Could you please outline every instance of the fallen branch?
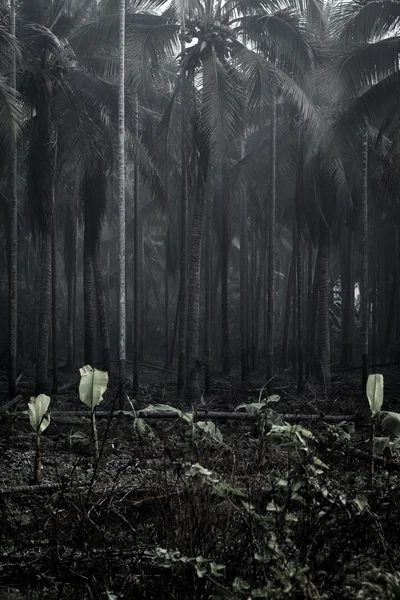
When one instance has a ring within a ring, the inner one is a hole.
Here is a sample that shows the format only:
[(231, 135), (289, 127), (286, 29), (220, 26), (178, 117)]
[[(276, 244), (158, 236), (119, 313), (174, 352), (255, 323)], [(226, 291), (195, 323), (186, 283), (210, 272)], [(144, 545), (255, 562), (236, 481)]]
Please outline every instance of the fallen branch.
[[(386, 470), (391, 471), (395, 471), (400, 472), (400, 463), (387, 461), (385, 458), (378, 456), (374, 456), (374, 463), (383, 466)], [(348, 448), (347, 451), (353, 456), (357, 458), (366, 462), (370, 462), (370, 454), (361, 450), (353, 448)]]
[(22, 394), (18, 395), (14, 398), (4, 405), (0, 407), (0, 414), (5, 413), (11, 408), (16, 405), (22, 400), (23, 400), (23, 396), (21, 395)]

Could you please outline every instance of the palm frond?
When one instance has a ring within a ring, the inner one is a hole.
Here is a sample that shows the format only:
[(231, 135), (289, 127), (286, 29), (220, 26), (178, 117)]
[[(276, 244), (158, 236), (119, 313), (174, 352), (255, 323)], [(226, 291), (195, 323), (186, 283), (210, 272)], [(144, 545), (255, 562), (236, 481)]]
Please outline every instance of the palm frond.
[(68, 65), (69, 56), (66, 48), (62, 41), (49, 29), (43, 25), (40, 25), (36, 23), (25, 24), (23, 31), (23, 37), (22, 41), (25, 47), (32, 57), (36, 59), (43, 56), (43, 52), (48, 52), (52, 54), (54, 62), (58, 62), (62, 65)]
[(241, 132), (243, 126), (244, 116), (245, 96), (239, 74), (231, 64), (222, 64), (213, 47), (211, 52), (203, 62), (202, 71), (203, 85), (201, 93), (201, 130), (207, 142), (221, 152), (225, 152), (231, 143), (237, 139)]
[(355, 46), (349, 48), (341, 52), (328, 63), (325, 72), (325, 78), (328, 83), (331, 95), (336, 92), (336, 96), (348, 97), (353, 98), (399, 69), (400, 37), (391, 37), (374, 43)]
[(11, 147), (13, 141), (20, 134), (23, 115), (22, 106), (14, 90), (0, 77), (0, 150)]
[(333, 12), (331, 29), (332, 35), (346, 41), (355, 42), (362, 42), (373, 41), (377, 36), (381, 37), (394, 32), (400, 21), (400, 4), (398, 1), (386, 0), (358, 0), (351, 2), (340, 2), (337, 7)]
[(317, 108), (301, 87), (291, 78), (278, 67), (249, 49), (245, 48), (233, 58), (233, 63), (242, 74), (246, 82), (247, 94), (247, 104), (250, 112), (255, 112), (261, 115), (268, 113), (269, 107), (273, 98), (280, 95), (289, 100), (296, 109), (307, 127), (312, 131), (318, 130), (321, 124), (322, 117)]
[(279, 59), (279, 64), (284, 71), (297, 73), (300, 77), (311, 70), (314, 57), (313, 40), (310, 34), (301, 22), (298, 14), (288, 10), (273, 14), (244, 16), (241, 20), (237, 29), (244, 36), (244, 40), (252, 43), (257, 51), (267, 54), (272, 50)]

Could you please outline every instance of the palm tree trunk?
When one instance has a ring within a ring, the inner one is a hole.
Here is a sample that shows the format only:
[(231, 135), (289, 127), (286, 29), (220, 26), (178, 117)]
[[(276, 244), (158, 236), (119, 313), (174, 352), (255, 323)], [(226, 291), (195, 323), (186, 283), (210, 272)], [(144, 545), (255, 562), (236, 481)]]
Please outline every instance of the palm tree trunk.
[(229, 309), (228, 290), (229, 258), (230, 234), (230, 186), (227, 162), (225, 158), (222, 162), (222, 176), (223, 198), (222, 223), (221, 248), (221, 307), (222, 335), (221, 339), (222, 361), (222, 370), (224, 375), (228, 375), (230, 371), (230, 355), (229, 332)]
[(181, 166), (180, 225), (180, 259), (179, 320), (178, 361), (177, 386), (177, 395), (181, 398), (184, 394), (186, 383), (186, 350), (188, 330), (188, 252), (187, 248), (188, 226), (188, 185), (186, 155), (186, 142), (185, 137), (186, 133), (186, 92), (188, 83), (183, 75), (181, 86), (182, 105), (181, 124)]
[[(143, 258), (140, 246), (141, 238), (140, 213), (139, 186), (139, 170), (137, 161), (135, 161), (134, 168), (133, 207), (134, 232), (133, 249), (134, 254), (133, 259), (134, 263), (133, 300), (133, 380), (132, 391), (133, 397), (136, 397), (139, 391), (140, 375), (140, 351), (141, 333), (141, 329), (140, 325), (141, 309), (144, 310), (144, 304), (141, 305), (141, 281), (143, 273)], [(136, 115), (135, 132), (137, 139), (139, 136), (139, 102), (137, 94), (135, 99)]]
[(125, 236), (126, 218), (125, 213), (126, 209), (125, 204), (125, 9), (126, 0), (119, 0), (119, 70), (118, 103), (118, 251), (119, 273), (119, 303), (118, 307), (119, 325), (119, 351), (118, 355), (119, 361), (119, 407), (121, 410), (125, 409), (126, 399), (125, 385), (126, 375), (126, 249)]
[(318, 321), (319, 342), (318, 347), (319, 351), (318, 364), (319, 367), (318, 372), (320, 382), (324, 384), (326, 391), (329, 391), (331, 386), (330, 359), (330, 338), (329, 315), (329, 285), (330, 281), (329, 270), (329, 234), (324, 224), (320, 224), (320, 231), (318, 257), (318, 266), (315, 271), (318, 271), (319, 306)]
[(108, 319), (106, 298), (100, 260), (100, 246), (97, 244), (92, 254), (92, 266), (93, 270), (98, 309), (99, 325), (101, 344), (102, 349), (101, 356), (101, 366), (102, 370), (109, 372), (110, 368), (110, 347), (109, 326)]
[(211, 387), (211, 327), (212, 276), (212, 211), (213, 197), (211, 192), (207, 198), (205, 230), (205, 237), (204, 241), (205, 245), (205, 297), (204, 301), (205, 305), (204, 312), (204, 361), (205, 365), (204, 380), (204, 392), (206, 395), (210, 393)]
[(95, 307), (94, 296), (93, 275), (91, 255), (91, 251), (88, 238), (89, 234), (85, 226), (84, 239), (83, 262), (83, 284), (84, 306), (84, 361), (86, 365), (93, 365), (94, 361), (96, 316), (94, 308)]
[(198, 171), (198, 177), (191, 236), (189, 268), (188, 320), (187, 330), (188, 334), (187, 342), (188, 362), (186, 395), (188, 400), (195, 403), (199, 402), (201, 398), (199, 375), (200, 366), (201, 366), (199, 348), (200, 300), (200, 280), (201, 248), (204, 214), (206, 188), (209, 163), (209, 147), (203, 142), (203, 147), (200, 153)]
[(302, 271), (302, 249), (299, 216), (296, 217), (295, 231), (296, 259), (296, 298), (297, 302), (296, 311), (297, 337), (297, 374), (298, 378), (297, 389), (297, 393), (300, 394), (304, 391), (304, 355), (303, 350), (304, 346), (303, 325), (303, 294)]
[(52, 301), (52, 274), (51, 261), (52, 253), (51, 249), (52, 243), (52, 232), (51, 227), (46, 227), (42, 233), (41, 264), (40, 304), (39, 313), (39, 322), (37, 340), (36, 371), (36, 381), (35, 394), (49, 393), (48, 370), (48, 350), (50, 329)]
[(52, 391), (55, 395), (58, 390), (58, 385), (57, 368), (58, 364), (57, 353), (57, 272), (56, 249), (56, 214), (53, 208), (52, 238), (51, 243), (51, 261), (52, 283), (52, 365), (53, 387)]
[(274, 325), (275, 321), (274, 316), (275, 307), (274, 288), (275, 250), (276, 209), (276, 116), (276, 98), (274, 98), (272, 107), (271, 130), (271, 150), (270, 157), (271, 161), (270, 168), (271, 181), (269, 209), (269, 225), (268, 239), (269, 243), (268, 256), (268, 324), (267, 328), (268, 332), (267, 363), (266, 368), (267, 380), (268, 382), (267, 387), (268, 395), (273, 394), (274, 354)]
[[(17, 170), (18, 166), (17, 149), (17, 138), (14, 134), (11, 150), (9, 173), (10, 200), (9, 215), (9, 320), (9, 362), (8, 385), (8, 391), (10, 399), (16, 396), (17, 361), (18, 297), (17, 299), (18, 287), (18, 273), (17, 269), (18, 263), (18, 208), (17, 185)], [(15, 0), (11, 0), (10, 6), (11, 30), (11, 35), (15, 38), (16, 19), (15, 4)], [(16, 58), (15, 51), (13, 51), (12, 79), (11, 84), (12, 89), (16, 91)]]
[(171, 332), (170, 313), (170, 286), (169, 263), (169, 254), (170, 232), (170, 225), (169, 223), (164, 244), (165, 254), (164, 286), (164, 363), (165, 369), (169, 369), (170, 359), (170, 336)]
[(257, 249), (256, 226), (256, 210), (254, 206), (251, 207), (252, 226), (250, 232), (250, 272), (249, 293), (248, 316), (249, 323), (248, 328), (250, 335), (250, 342), (249, 346), (250, 354), (250, 370), (254, 371), (257, 367), (256, 333), (255, 310), (256, 290), (257, 268)]
[(362, 322), (361, 327), (362, 349), (362, 393), (365, 393), (366, 386), (368, 375), (368, 336), (369, 322), (368, 299), (368, 130), (364, 133), (363, 148), (363, 187), (361, 213), (362, 217), (362, 270), (361, 293), (361, 308)]
[(311, 335), (313, 315), (312, 312), (312, 297), (313, 275), (313, 245), (311, 236), (310, 234), (308, 245), (308, 254), (307, 277), (307, 323), (306, 342), (307, 346), (306, 353), (306, 379), (308, 380), (311, 372), (312, 348), (312, 335)]
[(287, 368), (289, 360), (289, 339), (290, 331), (291, 309), (293, 291), (294, 269), (294, 253), (293, 251), (291, 257), (288, 258), (288, 262), (286, 270), (287, 280), (285, 304), (282, 340), (282, 347), (281, 368)]
[(73, 252), (71, 258), (71, 263), (68, 267), (67, 272), (67, 285), (68, 289), (67, 308), (67, 356), (66, 369), (69, 371), (73, 370), (75, 366), (75, 342), (76, 320), (76, 304), (77, 282), (78, 228), (79, 224), (77, 211), (76, 209), (75, 226), (73, 229)]
[[(242, 383), (247, 382), (249, 370), (248, 359), (248, 341), (247, 318), (248, 286), (248, 255), (247, 210), (247, 196), (246, 189), (242, 189), (240, 195), (240, 320), (241, 342), (241, 379)], [(241, 146), (241, 158), (244, 158), (244, 142), (242, 139)]]
[(342, 345), (340, 366), (345, 368), (351, 366), (353, 350), (352, 347), (352, 331), (354, 320), (354, 290), (353, 267), (354, 256), (353, 241), (353, 231), (349, 227), (347, 237), (347, 244), (343, 253), (342, 251)]
[(266, 277), (266, 265), (268, 241), (267, 236), (267, 232), (262, 231), (262, 237), (263, 237), (259, 260), (258, 269), (255, 298), (255, 323), (256, 325), (255, 332), (256, 363), (258, 366), (259, 342), (259, 334), (261, 331), (261, 304), (263, 296), (264, 281)]

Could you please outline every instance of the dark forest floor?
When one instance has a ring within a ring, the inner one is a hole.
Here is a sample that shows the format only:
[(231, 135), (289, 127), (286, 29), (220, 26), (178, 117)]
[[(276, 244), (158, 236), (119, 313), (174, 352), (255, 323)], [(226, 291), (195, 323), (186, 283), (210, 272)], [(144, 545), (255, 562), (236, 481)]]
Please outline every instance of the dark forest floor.
[[(294, 442), (286, 446), (271, 446), (262, 431), (251, 423), (235, 421), (217, 423), (223, 442), (194, 433), (184, 421), (149, 421), (150, 435), (140, 437), (130, 421), (99, 419), (99, 438), (105, 444), (99, 464), (93, 469), (90, 422), (88, 412), (78, 398), (79, 373), (59, 373), (60, 394), (52, 398), (51, 411), (82, 411), (82, 417), (68, 423), (55, 416), (42, 438), (44, 480), (40, 490), (29, 488), (34, 460), (34, 438), (28, 421), (14, 416), (0, 419), (0, 600), (75, 598), (195, 599), (199, 598), (366, 599), (394, 598), (395, 580), (391, 579), (400, 564), (400, 534), (399, 473), (378, 464), (371, 488), (368, 463), (353, 456), (352, 450), (368, 451), (369, 409), (360, 392), (360, 379), (352, 372), (334, 374), (332, 393), (327, 398), (323, 389), (311, 384), (299, 398), (289, 371), (279, 373), (275, 382), (281, 400), (272, 407), (279, 413), (321, 414), (320, 421), (300, 424), (314, 433), (314, 439), (306, 440), (308, 452)], [(252, 390), (242, 391), (235, 372), (230, 378), (215, 378), (212, 395), (204, 400), (207, 409), (228, 411), (245, 402), (258, 402), (258, 390), (265, 384), (261, 375), (251, 377)], [(157, 403), (177, 405), (173, 380), (165, 381), (161, 373), (144, 372), (138, 408)], [(385, 368), (385, 409), (400, 411), (400, 372)], [(322, 415), (346, 415), (358, 413), (366, 418), (355, 426), (325, 426)], [(20, 382), (19, 391), (24, 398), (16, 410), (25, 410), (34, 383), (27, 372)], [(118, 387), (113, 375), (100, 410), (112, 408)], [(6, 372), (0, 378), (0, 397), (6, 397)]]

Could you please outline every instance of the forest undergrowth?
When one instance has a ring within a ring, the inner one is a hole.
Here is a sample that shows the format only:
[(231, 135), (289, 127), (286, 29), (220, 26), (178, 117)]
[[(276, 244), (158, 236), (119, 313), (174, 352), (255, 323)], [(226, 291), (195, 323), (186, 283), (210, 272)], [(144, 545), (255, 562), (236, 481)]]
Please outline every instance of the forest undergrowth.
[[(361, 458), (368, 453), (369, 405), (360, 396), (360, 380), (351, 372), (337, 375), (333, 393), (327, 398), (323, 389), (310, 385), (299, 399), (287, 374), (281, 372), (275, 383), (280, 397), (267, 418), (251, 423), (244, 421), (221, 421), (203, 429), (180, 418), (168, 421), (139, 419), (136, 423), (122, 417), (98, 420), (100, 459), (93, 463), (90, 417), (78, 399), (78, 374), (61, 374), (60, 393), (52, 398), (52, 411), (82, 411), (82, 417), (53, 418), (42, 436), (43, 484), (30, 486), (36, 444), (27, 420), (15, 414), (0, 416), (0, 600), (80, 598), (156, 599), (259, 598), (330, 600), (400, 598), (399, 551), (400, 543), (397, 456), (377, 462), (371, 486), (368, 461)], [(258, 403), (263, 380), (253, 378), (254, 391), (240, 389), (233, 378), (217, 379), (213, 395), (203, 400), (208, 410), (233, 411), (240, 405)], [(146, 373), (137, 409), (160, 404), (177, 405), (168, 382)], [(271, 418), (289, 413), (322, 415), (320, 419), (285, 427), (278, 438), (271, 435)], [(385, 374), (385, 410), (396, 410), (395, 371)], [(118, 391), (117, 379), (112, 377), (101, 408), (111, 409)], [(24, 411), (32, 382), (27, 375), (19, 382), (23, 399), (15, 411)], [(355, 422), (324, 423), (324, 415), (353, 415), (359, 415)]]

